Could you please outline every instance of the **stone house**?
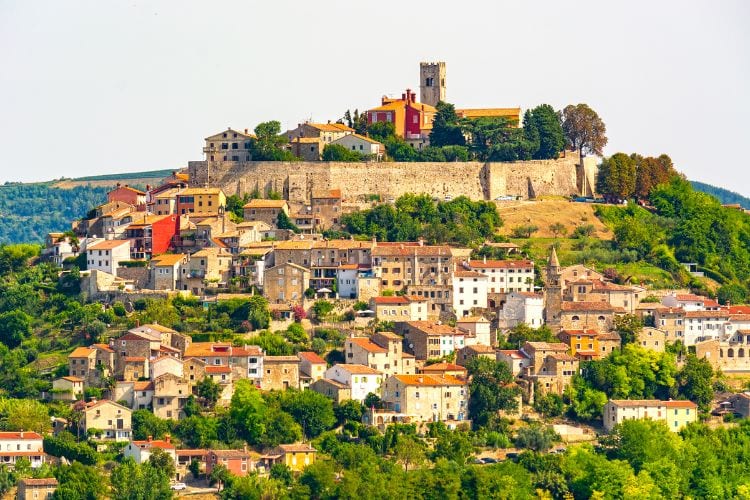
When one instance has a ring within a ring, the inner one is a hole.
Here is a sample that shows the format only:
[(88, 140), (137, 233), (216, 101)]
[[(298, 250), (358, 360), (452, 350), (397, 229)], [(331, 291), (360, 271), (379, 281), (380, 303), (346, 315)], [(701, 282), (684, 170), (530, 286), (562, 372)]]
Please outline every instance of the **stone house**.
[(319, 393), (333, 400), (334, 404), (340, 404), (344, 401), (352, 399), (351, 394), (351, 388), (342, 383), (329, 379), (324, 378), (313, 382), (310, 384), (309, 389)]
[(182, 409), (191, 393), (190, 385), (181, 378), (169, 373), (165, 373), (157, 378), (153, 381), (154, 388), (153, 403), (153, 413), (158, 417), (164, 419), (173, 419), (177, 420), (184, 417)]
[(595, 330), (601, 333), (611, 331), (614, 327), (614, 316), (620, 314), (626, 313), (622, 308), (613, 306), (605, 302), (579, 302), (563, 301), (561, 305), (560, 320), (560, 324), (563, 330)]
[(660, 329), (649, 327), (645, 327), (637, 334), (636, 343), (643, 348), (659, 352), (664, 352), (666, 344), (666, 333)]
[(750, 331), (738, 331), (733, 337), (727, 340), (719, 340), (715, 339), (697, 342), (695, 345), (695, 353), (698, 358), (703, 358), (707, 359), (715, 370), (720, 370), (725, 373), (734, 372), (745, 372), (750, 371)]
[(266, 270), (264, 278), (264, 295), (270, 303), (280, 304), (283, 303), (303, 303), (305, 291), (310, 287), (310, 270), (304, 267), (290, 263), (282, 263)]
[(291, 153), (298, 158), (305, 161), (321, 161), (324, 146), (319, 138), (315, 137), (293, 137), (288, 144), (288, 148)]
[(122, 368), (121, 379), (125, 381), (136, 381), (149, 377), (149, 358), (138, 356), (127, 356), (120, 359)]
[(71, 352), (68, 356), (68, 371), (70, 376), (75, 377), (79, 377), (85, 380), (89, 384), (95, 384), (100, 378), (96, 368), (96, 350), (88, 347), (78, 347)]
[(563, 343), (531, 342), (526, 342), (520, 350), (531, 362), (524, 369), (521, 376), (532, 383), (537, 384), (540, 392), (545, 393), (550, 392), (561, 395), (569, 384), (572, 378), (578, 372), (579, 360), (568, 353), (569, 347)]
[(427, 321), (427, 299), (422, 297), (403, 295), (405, 296), (381, 296), (370, 298), (370, 308), (375, 312), (375, 316), (381, 320), (401, 322), (410, 321)]
[(490, 359), (496, 359), (496, 350), (494, 347), (487, 345), (477, 344), (466, 346), (456, 351), (456, 363), (461, 366), (467, 366), (471, 360), (477, 357), (484, 357)]
[(183, 289), (191, 291), (195, 295), (202, 295), (206, 288), (213, 288), (221, 286), (226, 286), (229, 282), (231, 275), (233, 257), (231, 253), (223, 248), (212, 247), (204, 248), (191, 255), (187, 265), (187, 274), (182, 276)]
[(163, 374), (168, 373), (172, 374), (178, 377), (182, 378), (184, 373), (184, 361), (178, 358), (170, 356), (161, 356), (150, 363), (150, 378), (153, 380)]
[(610, 432), (619, 424), (626, 420), (637, 419), (648, 419), (664, 421), (671, 432), (678, 432), (690, 423), (697, 421), (698, 411), (697, 405), (691, 401), (673, 400), (666, 401), (654, 400), (610, 400), (605, 405), (603, 411), (603, 423), (605, 431)]
[(154, 385), (152, 381), (117, 381), (114, 390), (114, 400), (129, 407), (133, 410), (146, 409), (152, 408), (154, 391)]
[(661, 306), (654, 309), (654, 326), (659, 329), (665, 332), (665, 342), (672, 342), (680, 341), (685, 343), (685, 332), (686, 328), (685, 311), (681, 308), (674, 308)]
[(52, 477), (46, 478), (21, 478), (18, 482), (18, 488), (16, 498), (18, 500), (51, 500), (58, 486), (58, 482), (56, 478)]
[(281, 212), (288, 216), (290, 212), (289, 206), (286, 200), (253, 199), (243, 206), (244, 221), (260, 221), (266, 223), (272, 228), (278, 228), (278, 217)]
[(84, 435), (88, 434), (89, 430), (95, 430), (101, 433), (101, 439), (105, 440), (122, 441), (129, 441), (131, 437), (131, 409), (109, 400), (101, 400), (88, 403), (82, 403), (82, 409), (83, 417), (80, 422), (81, 428)]
[[(285, 134), (291, 144), (298, 138), (316, 138), (321, 144), (326, 145), (331, 143), (343, 137), (355, 133), (353, 129), (341, 123), (329, 123), (317, 123), (307, 122), (299, 124), (295, 129), (288, 130)], [(316, 160), (320, 160), (319, 156)]]
[(568, 283), (581, 280), (595, 280), (600, 281), (604, 280), (604, 275), (596, 271), (581, 264), (575, 264), (577, 265), (567, 266), (561, 270), (561, 283), (562, 287), (567, 287)]
[(378, 332), (369, 337), (348, 337), (344, 343), (345, 359), (346, 364), (361, 364), (382, 372), (385, 377), (397, 374), (414, 374), (416, 367), (415, 359), (413, 355), (403, 352), (403, 337), (391, 332)]
[(599, 280), (581, 279), (567, 283), (567, 287), (564, 291), (563, 296), (564, 300), (579, 302), (605, 302), (615, 307), (622, 308), (625, 313), (632, 314), (636, 313), (636, 307), (645, 289), (638, 287), (619, 285), (610, 282)]
[(524, 371), (524, 369), (530, 365), (532, 361), (522, 350), (498, 350), (496, 353), (496, 361), (503, 362), (510, 368), (512, 374), (516, 377), (521, 375)]
[(318, 231), (332, 228), (339, 225), (341, 215), (342, 203), (341, 189), (333, 189), (331, 190), (313, 191), (311, 195), (311, 208), (315, 227)]
[(149, 264), (150, 278), (150, 285), (153, 290), (178, 290), (182, 289), (181, 277), (187, 272), (187, 267), (189, 256), (185, 254), (165, 254), (152, 258)]
[(523, 323), (533, 328), (538, 328), (544, 324), (544, 295), (532, 292), (512, 292), (505, 295), (505, 301), (502, 305), (501, 309), (498, 313), (498, 327), (511, 329), (521, 323)]
[(120, 202), (133, 206), (140, 210), (144, 210), (146, 205), (146, 193), (140, 190), (131, 187), (127, 185), (122, 185), (118, 182), (115, 188), (107, 193), (107, 203)]
[(414, 355), (417, 360), (423, 360), (447, 356), (465, 347), (467, 334), (457, 328), (444, 324), (428, 321), (410, 321), (397, 324), (397, 330), (404, 335), (405, 342), (408, 349)]
[(389, 410), (407, 415), (415, 422), (452, 421), (461, 421), (467, 419), (468, 395), (467, 382), (451, 376), (421, 375), (393, 375), (385, 380), (382, 387), (382, 400)]
[(291, 388), (299, 388), (300, 372), (299, 374), (300, 360), (297, 356), (265, 356), (263, 362), (263, 376), (260, 381), (260, 389), (265, 390), (285, 390)]

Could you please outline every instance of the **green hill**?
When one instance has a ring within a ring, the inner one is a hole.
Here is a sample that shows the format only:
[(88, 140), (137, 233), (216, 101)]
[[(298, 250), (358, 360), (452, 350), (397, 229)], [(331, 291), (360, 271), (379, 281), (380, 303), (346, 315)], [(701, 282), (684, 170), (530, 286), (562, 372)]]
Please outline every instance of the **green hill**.
[(731, 204), (740, 204), (745, 209), (750, 209), (750, 199), (738, 193), (719, 187), (697, 181), (690, 181), (694, 189), (711, 195), (717, 198), (721, 203), (726, 205)]

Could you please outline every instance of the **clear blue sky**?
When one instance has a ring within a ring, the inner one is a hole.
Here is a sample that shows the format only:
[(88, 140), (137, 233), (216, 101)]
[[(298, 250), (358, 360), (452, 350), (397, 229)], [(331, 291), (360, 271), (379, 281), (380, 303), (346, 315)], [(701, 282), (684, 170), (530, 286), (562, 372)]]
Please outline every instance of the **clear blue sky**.
[(186, 161), (201, 159), (202, 138), (228, 127), (252, 128), (259, 122), (276, 118), (287, 128), (305, 119), (336, 120), (348, 108), (364, 109), (377, 105), (382, 94), (398, 94), (406, 87), (417, 88), (419, 60), (447, 61), (447, 99), (461, 107), (530, 107), (546, 102), (559, 109), (570, 103), (587, 102), (605, 120), (610, 140), (606, 154), (622, 151), (653, 155), (667, 152), (688, 178), (705, 181), (750, 195), (750, 166), (747, 158), (750, 135), (750, 1), (583, 1), (421, 2), (285, 1), (64, 1), (0, 0), (0, 180), (33, 180), (186, 166)]

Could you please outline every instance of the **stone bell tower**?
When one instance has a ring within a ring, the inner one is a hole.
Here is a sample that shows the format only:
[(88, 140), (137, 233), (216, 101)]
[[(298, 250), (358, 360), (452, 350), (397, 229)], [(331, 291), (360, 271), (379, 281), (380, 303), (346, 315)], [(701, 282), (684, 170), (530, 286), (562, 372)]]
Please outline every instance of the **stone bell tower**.
[(445, 101), (446, 97), (446, 62), (420, 62), (420, 102), (434, 107), (440, 101)]
[(562, 305), (562, 272), (555, 248), (552, 245), (547, 265), (545, 276), (545, 290), (544, 294), (545, 304), (544, 309), (545, 323), (555, 332), (560, 326), (560, 317)]

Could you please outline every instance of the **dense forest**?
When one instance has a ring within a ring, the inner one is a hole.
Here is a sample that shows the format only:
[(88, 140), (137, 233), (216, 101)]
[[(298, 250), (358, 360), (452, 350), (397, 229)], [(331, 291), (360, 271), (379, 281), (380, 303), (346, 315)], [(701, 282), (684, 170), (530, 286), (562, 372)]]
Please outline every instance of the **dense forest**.
[(71, 222), (84, 216), (93, 207), (106, 201), (106, 194), (110, 188), (103, 187), (80, 186), (69, 189), (54, 188), (48, 183), (36, 184), (7, 184), (0, 187), (0, 243), (42, 243), (49, 231), (64, 231), (71, 228)]
[(745, 210), (750, 210), (750, 198), (744, 196), (738, 193), (719, 187), (697, 181), (690, 181), (694, 189), (711, 195), (715, 197), (723, 204), (740, 204)]

